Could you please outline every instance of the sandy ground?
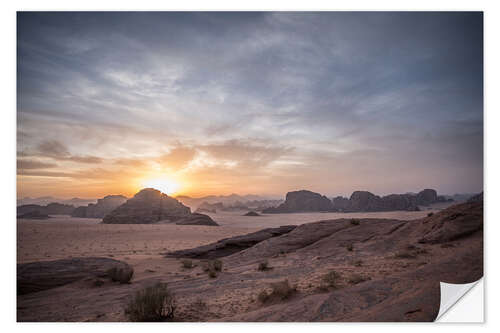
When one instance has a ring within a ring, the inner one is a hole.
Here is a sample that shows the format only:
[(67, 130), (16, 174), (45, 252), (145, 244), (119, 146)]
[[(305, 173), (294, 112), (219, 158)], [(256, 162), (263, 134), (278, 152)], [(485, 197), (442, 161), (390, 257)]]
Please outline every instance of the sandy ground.
[(247, 211), (235, 212), (222, 212), (210, 215), (221, 227), (203, 226), (150, 225), (112, 225), (100, 224), (101, 219), (74, 218), (67, 216), (57, 216), (44, 220), (17, 219), (17, 262), (21, 263), (44, 260), (51, 260), (87, 256), (99, 256), (110, 257), (133, 264), (138, 260), (144, 260), (161, 257), (161, 253), (200, 246), (214, 242), (221, 239), (256, 231), (268, 227), (275, 227), (283, 225), (295, 225), (322, 220), (353, 217), (360, 218), (385, 218), (405, 220), (417, 219), (426, 216), (431, 210), (415, 212), (407, 212), (403, 211), (368, 213), (315, 213), (271, 214), (255, 217), (241, 216)]
[[(87, 219), (58, 216), (45, 220), (17, 219), (17, 263), (91, 256), (108, 257), (126, 262), (134, 268), (133, 284), (124, 285), (109, 283), (99, 290), (76, 284), (23, 296), (18, 311), (18, 319), (31, 321), (127, 321), (122, 307), (135, 291), (154, 281), (168, 282), (183, 300), (177, 312), (182, 320), (199, 321), (228, 318), (237, 313), (243, 313), (260, 307), (256, 301), (256, 293), (270, 282), (291, 274), (287, 271), (298, 258), (296, 254), (270, 258), (270, 266), (275, 267), (262, 278), (262, 273), (257, 272), (255, 262), (245, 266), (228, 263), (219, 279), (209, 279), (203, 271), (201, 262), (194, 261), (197, 266), (193, 269), (183, 269), (180, 259), (163, 257), (164, 252), (196, 247), (225, 238), (257, 231), (263, 228), (291, 224), (301, 224), (314, 221), (341, 218), (387, 218), (405, 220), (419, 219), (435, 209), (417, 212), (347, 213), (317, 213), (275, 214), (256, 217), (241, 216), (247, 212), (223, 212), (211, 215), (221, 226), (133, 225), (110, 225), (100, 224), (100, 219)], [(406, 270), (412, 265), (421, 265), (421, 260), (405, 259), (400, 268), (393, 260), (383, 257), (364, 260), (363, 267), (355, 267), (348, 263), (340, 263), (334, 267), (332, 263), (324, 264), (317, 257), (313, 264), (294, 266), (293, 271), (297, 278), (290, 277), (302, 294), (315, 294), (320, 275), (328, 269), (337, 269), (348, 275), (356, 270), (373, 278), (384, 277)], [(200, 311), (191, 309), (202, 297), (207, 309)], [(439, 249), (454, 252), (454, 248)], [(220, 287), (226, 283), (233, 288)], [(355, 252), (345, 252), (350, 256)], [(325, 260), (332, 260), (330, 255)]]
[(430, 212), (434, 212), (438, 211), (437, 207), (433, 207), (428, 209), (416, 212), (402, 211), (380, 212), (358, 213), (303, 213), (281, 214), (264, 214), (256, 217), (242, 216), (248, 211), (241, 211), (209, 213), (203, 213), (208, 215), (223, 227), (256, 227), (260, 229), (271, 227), (278, 227), (284, 225), (297, 225), (324, 220), (347, 218), (383, 218), (405, 220), (412, 220), (424, 217)]

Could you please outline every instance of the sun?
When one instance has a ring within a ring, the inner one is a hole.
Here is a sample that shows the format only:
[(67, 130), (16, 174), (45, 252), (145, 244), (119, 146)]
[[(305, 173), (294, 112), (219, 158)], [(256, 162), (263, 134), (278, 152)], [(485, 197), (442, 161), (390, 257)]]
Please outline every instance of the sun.
[(179, 190), (180, 186), (178, 183), (170, 179), (164, 178), (156, 178), (152, 179), (148, 179), (144, 181), (143, 181), (141, 185), (145, 188), (153, 188), (158, 190), (168, 195), (170, 195), (174, 194)]

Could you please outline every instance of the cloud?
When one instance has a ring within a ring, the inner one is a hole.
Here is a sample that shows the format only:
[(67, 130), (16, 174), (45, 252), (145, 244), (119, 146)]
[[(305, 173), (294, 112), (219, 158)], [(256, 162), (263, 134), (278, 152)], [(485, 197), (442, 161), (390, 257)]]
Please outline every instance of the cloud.
[(37, 156), (50, 158), (61, 161), (71, 161), (80, 163), (93, 164), (97, 164), (102, 162), (102, 158), (94, 156), (86, 156), (72, 155), (69, 151), (66, 146), (59, 142), (55, 140), (51, 140), (49, 141), (45, 141), (39, 144), (36, 149), (36, 152), (30, 156)]
[(439, 191), (468, 192), (482, 190), (483, 56), (482, 12), (366, 12), (160, 13), (18, 13), (18, 156), (44, 161), (48, 158), (57, 162), (62, 173), (75, 174), (95, 165), (101, 169), (128, 175), (132, 169), (189, 175), (197, 180), (198, 186), (217, 190), (216, 173), (226, 188), (240, 186), (248, 188), (247, 178), (262, 182), (260, 192), (271, 186), (276, 192), (285, 191), (291, 182), (301, 182), (304, 187), (328, 189), (325, 179), (344, 184), (338, 190), (370, 183), (380, 189), (389, 181), (391, 190), (406, 191), (432, 179)]
[(53, 163), (48, 163), (35, 160), (19, 159), (17, 161), (17, 168), (20, 169), (44, 169), (57, 167), (57, 165)]

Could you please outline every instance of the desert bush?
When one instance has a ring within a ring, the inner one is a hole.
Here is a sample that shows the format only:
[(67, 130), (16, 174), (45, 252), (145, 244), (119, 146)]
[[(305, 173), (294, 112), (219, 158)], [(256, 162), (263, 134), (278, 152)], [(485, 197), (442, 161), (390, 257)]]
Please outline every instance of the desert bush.
[(349, 251), (353, 251), (353, 244), (348, 244), (346, 247), (347, 250)]
[(217, 272), (214, 270), (209, 270), (208, 272), (208, 276), (211, 278), (216, 278), (217, 276)]
[(351, 219), (350, 223), (353, 225), (359, 225), (360, 223), (361, 222), (357, 219), (353, 219), (355, 218)]
[(368, 276), (368, 278), (358, 274), (354, 274), (349, 278), (348, 282), (352, 284), (357, 284), (371, 279)]
[(174, 318), (174, 314), (176, 307), (176, 303), (174, 295), (169, 291), (166, 283), (158, 283), (155, 285), (144, 289), (137, 292), (126, 308), (125, 311), (131, 321), (143, 322), (164, 321), (172, 320)]
[(397, 258), (404, 259), (413, 259), (417, 257), (416, 253), (415, 253), (411, 251), (405, 250), (403, 251), (399, 251), (395, 253), (395, 257)]
[(220, 271), (218, 272), (222, 271), (222, 268), (223, 264), (221, 260), (217, 259), (216, 259), (212, 261), (213, 269), (214, 267), (215, 271)]
[(182, 265), (183, 268), (190, 269), (194, 267), (192, 260), (186, 259), (185, 259), (181, 261)]
[(357, 260), (353, 262), (353, 265), (357, 267), (361, 267), (363, 263), (363, 261), (361, 260)]
[(341, 276), (339, 273), (333, 270), (329, 272), (322, 277), (322, 281), (326, 287), (333, 288), (337, 288), (338, 286), (338, 282)]
[(211, 271), (222, 271), (222, 268), (223, 264), (221, 260), (217, 259), (213, 260), (210, 260), (205, 262), (203, 266), (203, 270), (206, 272)]
[(125, 283), (129, 283), (133, 275), (134, 271), (131, 267), (127, 268), (119, 268), (115, 266), (107, 271), (107, 275), (112, 281), (119, 282), (123, 284)]
[(259, 263), (258, 268), (259, 271), (265, 271), (270, 269), (269, 265), (267, 260), (264, 261)]
[(285, 300), (290, 298), (297, 291), (295, 287), (290, 286), (289, 282), (286, 278), (285, 280), (273, 283), (271, 283), (271, 289), (272, 289), (270, 293), (268, 293), (264, 290), (259, 293), (258, 299), (263, 303), (273, 300)]
[(427, 214), (427, 217), (430, 217), (434, 215), (434, 214), (435, 213), (431, 212)]
[(267, 302), (267, 301), (269, 298), (269, 294), (264, 290), (262, 290), (258, 295), (258, 300), (263, 303)]

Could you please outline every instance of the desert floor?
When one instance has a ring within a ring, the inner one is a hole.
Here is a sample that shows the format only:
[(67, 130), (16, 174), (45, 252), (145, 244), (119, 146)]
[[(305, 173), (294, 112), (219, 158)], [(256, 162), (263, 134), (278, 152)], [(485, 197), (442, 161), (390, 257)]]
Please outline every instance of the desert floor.
[[(126, 321), (123, 311), (123, 300), (130, 298), (133, 291), (155, 279), (170, 283), (182, 293), (189, 293), (183, 296), (184, 302), (196, 303), (196, 292), (209, 292), (214, 289), (210, 285), (223, 280), (207, 280), (200, 265), (191, 270), (184, 269), (178, 258), (165, 258), (163, 254), (171, 251), (191, 248), (215, 242), (224, 238), (250, 233), (264, 228), (342, 218), (386, 218), (404, 220), (415, 220), (426, 216), (430, 212), (435, 212), (439, 209), (429, 209), (417, 212), (352, 213), (314, 213), (276, 214), (253, 217), (242, 216), (245, 212), (224, 212), (210, 215), (221, 226), (135, 225), (110, 225), (100, 224), (100, 219), (73, 218), (66, 216), (58, 216), (45, 220), (35, 220), (17, 219), (17, 263), (23, 263), (79, 257), (106, 257), (127, 262), (134, 270), (133, 284), (129, 285), (109, 285), (96, 299), (87, 287), (80, 290), (73, 286), (58, 288), (59, 292), (45, 291), (22, 297), (22, 304), (18, 304), (18, 319), (24, 321)], [(215, 320), (229, 317), (235, 313), (245, 312), (255, 306), (255, 285), (248, 288), (247, 296), (239, 286), (236, 290), (229, 290), (215, 298), (205, 298), (210, 307), (210, 314), (204, 313), (199, 316), (184, 305), (179, 309), (184, 320)], [(377, 269), (376, 274), (370, 271), (372, 267), (368, 265), (362, 269), (375, 277), (396, 269), (392, 259), (383, 263), (374, 263)], [(273, 259), (275, 268), (261, 284), (269, 282), (273, 274), (280, 279), (279, 260)], [(190, 290), (181, 287), (185, 281), (195, 281), (198, 289), (194, 288), (195, 294), (189, 295)], [(240, 272), (232, 272), (229, 265), (225, 271), (228, 277)], [(306, 285), (303, 289), (307, 291), (313, 287)], [(255, 274), (253, 265), (250, 274)], [(250, 279), (248, 283), (257, 283)], [(450, 251), (454, 249), (439, 249)], [(308, 277), (306, 282), (312, 279)]]
[[(203, 226), (150, 225), (112, 225), (100, 224), (101, 219), (77, 218), (61, 215), (42, 220), (17, 219), (17, 263), (23, 263), (37, 261), (89, 256), (102, 256), (124, 261), (132, 265), (147, 266), (147, 262), (155, 258), (163, 258), (162, 253), (189, 248), (211, 243), (221, 239), (252, 232), (269, 227), (277, 227), (283, 225), (295, 225), (329, 219), (348, 218), (384, 218), (404, 220), (414, 220), (425, 216), (430, 212), (436, 212), (435, 209), (416, 212), (397, 211), (391, 212), (361, 213), (314, 213), (270, 214), (254, 217), (242, 216), (246, 211), (213, 213), (208, 213), (221, 227)], [(133, 268), (138, 272), (137, 267)]]

